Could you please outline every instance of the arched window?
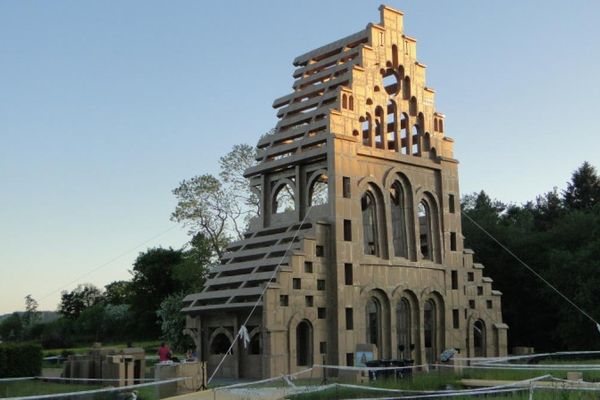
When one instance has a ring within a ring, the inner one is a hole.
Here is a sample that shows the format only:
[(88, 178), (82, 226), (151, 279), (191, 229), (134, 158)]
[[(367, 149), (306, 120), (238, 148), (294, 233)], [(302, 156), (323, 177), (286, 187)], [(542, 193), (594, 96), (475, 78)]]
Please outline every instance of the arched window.
[(384, 113), (382, 107), (378, 106), (375, 111), (375, 147), (380, 149), (384, 148), (384, 132), (385, 118)]
[(474, 322), (473, 327), (474, 351), (474, 357), (486, 357), (486, 338), (485, 325), (482, 320), (478, 320)]
[(423, 150), (427, 152), (430, 151), (431, 147), (431, 143), (430, 134), (429, 132), (426, 132), (424, 136), (423, 143)]
[(259, 331), (258, 331), (251, 336), (249, 345), (248, 349), (248, 353), (254, 355), (258, 355), (262, 353), (262, 345), (261, 336)]
[(304, 320), (297, 325), (296, 330), (296, 362), (298, 366), (312, 366), (313, 361), (313, 355), (312, 336), (313, 336), (311, 324), (308, 321)]
[(371, 146), (371, 118), (369, 114), (367, 114), (366, 118), (362, 117), (361, 118), (362, 141), (363, 145), (370, 146)]
[(309, 189), (309, 206), (316, 206), (323, 205), (328, 203), (328, 178), (326, 174), (322, 174), (313, 180)]
[(421, 258), (426, 259), (433, 260), (433, 254), (431, 232), (431, 213), (430, 208), (426, 201), (422, 200), (418, 206), (419, 231), (420, 233), (420, 246)]
[(391, 96), (395, 96), (398, 92), (399, 87), (398, 80), (396, 75), (392, 69), (388, 69), (384, 71), (382, 69), (382, 75), (383, 85), (385, 90), (387, 94)]
[(381, 349), (381, 324), (382, 320), (381, 315), (381, 305), (375, 297), (370, 297), (366, 305), (366, 337), (367, 343), (375, 344), (380, 351)]
[(412, 150), (411, 154), (416, 155), (420, 155), (420, 128), (417, 124), (413, 126), (412, 135)]
[(438, 131), (438, 119), (436, 118), (434, 118), (434, 131)]
[(409, 145), (410, 139), (409, 137), (408, 116), (406, 113), (402, 113), (401, 118), (401, 132), (400, 136), (401, 140), (400, 142), (401, 148), (401, 153), (406, 155), (410, 154), (409, 149)]
[(423, 325), (424, 333), (424, 340), (426, 356), (426, 361), (429, 363), (434, 363), (438, 352), (437, 345), (437, 328), (436, 324), (437, 320), (437, 311), (435, 303), (431, 298), (424, 303), (424, 321)]
[(213, 339), (210, 345), (209, 350), (210, 354), (225, 354), (229, 349), (231, 345), (231, 342), (227, 336), (223, 333), (218, 333)]
[(349, 108), (350, 110), (354, 110), (354, 103), (353, 96), (351, 95), (349, 95)]
[(407, 233), (406, 214), (406, 200), (404, 190), (401, 184), (397, 180), (392, 186), (390, 192), (391, 206), (391, 217), (394, 253), (396, 257), (408, 257)]
[(416, 97), (413, 96), (410, 100), (409, 105), (409, 114), (412, 116), (417, 116), (417, 101)]
[(409, 359), (411, 354), (411, 332), (412, 328), (411, 321), (411, 309), (409, 301), (405, 298), (403, 298), (397, 303), (396, 310), (397, 338), (398, 348), (398, 358)]
[(285, 183), (277, 188), (273, 198), (272, 213), (276, 214), (295, 210), (295, 199), (294, 192), (292, 188), (289, 184)]
[(342, 108), (345, 109), (347, 108), (347, 96), (344, 92), (342, 95)]
[(398, 50), (397, 45), (393, 44), (395, 45), (392, 45), (392, 65), (395, 69), (397, 67), (399, 63)]
[(387, 134), (387, 148), (391, 150), (398, 151), (398, 139), (397, 135), (396, 112), (396, 106), (395, 101), (389, 100), (387, 106), (386, 128)]
[(403, 91), (403, 97), (405, 100), (409, 100), (411, 96), (410, 79), (411, 78), (407, 76), (405, 77), (404, 78), (402, 87)]
[(439, 132), (443, 132), (442, 133), (444, 132), (443, 121), (441, 118), (439, 121)]
[(379, 255), (379, 246), (377, 220), (377, 208), (375, 198), (371, 191), (366, 191), (361, 200), (361, 205), (363, 225), (363, 242), (365, 255)]

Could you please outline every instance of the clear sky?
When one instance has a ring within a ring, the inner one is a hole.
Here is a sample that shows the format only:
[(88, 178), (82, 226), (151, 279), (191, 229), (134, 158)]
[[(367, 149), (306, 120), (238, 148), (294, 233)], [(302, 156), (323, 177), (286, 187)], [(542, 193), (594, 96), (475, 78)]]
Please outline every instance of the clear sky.
[[(364, 28), (368, 22), (379, 22), (378, 2), (366, 1), (162, 1), (5, 1), (0, 2), (0, 314), (23, 308), (25, 294), (32, 294), (46, 311), (55, 309), (62, 289), (72, 289), (77, 283), (90, 282), (99, 286), (131, 276), (127, 273), (138, 252), (150, 246), (180, 247), (187, 239), (185, 231), (168, 220), (175, 203), (171, 191), (182, 179), (216, 170), (217, 159), (237, 143), (253, 143), (276, 123), (272, 100), (291, 91), (293, 57)], [(462, 194), (483, 189), (501, 201), (521, 203), (557, 186), (562, 190), (572, 171), (587, 159), (599, 168), (600, 70), (600, 1), (390, 1), (388, 5), (405, 11), (405, 33), (417, 39), (419, 60), (427, 65), (428, 85), (437, 91), (437, 109), (447, 115), (446, 134), (456, 139), (455, 153), (460, 162)]]

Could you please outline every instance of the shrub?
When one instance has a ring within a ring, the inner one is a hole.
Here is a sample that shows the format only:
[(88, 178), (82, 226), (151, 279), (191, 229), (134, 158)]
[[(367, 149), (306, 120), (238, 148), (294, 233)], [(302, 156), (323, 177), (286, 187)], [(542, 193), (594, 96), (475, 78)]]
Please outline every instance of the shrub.
[(40, 375), (42, 363), (42, 349), (40, 345), (31, 343), (6, 343), (0, 345), (0, 378), (7, 377), (14, 377), (35, 376)]

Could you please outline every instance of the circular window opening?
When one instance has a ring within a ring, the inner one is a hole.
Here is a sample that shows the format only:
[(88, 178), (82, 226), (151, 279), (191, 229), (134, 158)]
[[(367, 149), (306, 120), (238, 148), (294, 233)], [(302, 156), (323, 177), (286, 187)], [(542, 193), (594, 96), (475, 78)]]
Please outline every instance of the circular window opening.
[(399, 90), (398, 78), (394, 71), (388, 68), (383, 75), (383, 85), (387, 94), (392, 96), (397, 94)]

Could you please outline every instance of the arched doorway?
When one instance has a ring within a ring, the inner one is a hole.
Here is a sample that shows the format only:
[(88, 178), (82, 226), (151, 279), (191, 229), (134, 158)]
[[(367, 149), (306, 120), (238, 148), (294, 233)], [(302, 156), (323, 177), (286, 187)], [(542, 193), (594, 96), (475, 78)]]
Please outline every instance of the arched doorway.
[(423, 322), (424, 336), (424, 342), (426, 361), (428, 363), (435, 363), (438, 354), (437, 343), (437, 311), (435, 303), (431, 298), (424, 303), (424, 318)]
[(474, 357), (486, 357), (486, 338), (485, 325), (482, 320), (478, 320), (474, 322), (473, 327), (474, 351)]
[(308, 321), (304, 320), (297, 325), (296, 330), (296, 366), (312, 366), (313, 362), (313, 350), (312, 341), (313, 334), (311, 325)]
[(374, 297), (370, 297), (367, 303), (366, 308), (366, 335), (367, 343), (375, 344), (381, 353), (382, 347), (382, 334), (381, 330), (382, 326), (381, 305), (378, 299)]

